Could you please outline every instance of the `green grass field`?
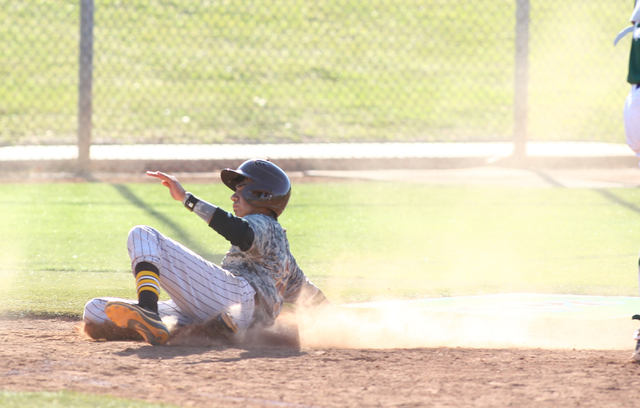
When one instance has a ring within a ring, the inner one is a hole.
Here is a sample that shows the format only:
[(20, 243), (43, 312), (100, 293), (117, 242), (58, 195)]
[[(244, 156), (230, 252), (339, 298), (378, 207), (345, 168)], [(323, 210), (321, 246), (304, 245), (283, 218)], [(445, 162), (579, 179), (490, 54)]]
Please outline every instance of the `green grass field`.
[[(638, 224), (640, 193), (637, 189), (594, 190), (487, 187), (436, 187), (410, 183), (342, 182), (297, 185), (281, 223), (287, 228), (292, 251), (305, 272), (323, 289), (331, 300), (339, 303), (394, 298), (417, 298), (514, 292), (609, 295), (637, 295)], [(126, 246), (127, 231), (136, 224), (149, 224), (215, 262), (220, 262), (229, 244), (169, 196), (167, 190), (158, 184), (115, 184), (88, 183), (84, 184), (0, 184), (0, 207), (5, 215), (0, 232), (1, 312), (81, 315), (84, 302), (96, 296), (135, 297)], [(229, 191), (221, 184), (187, 185), (188, 189), (203, 198), (230, 210)]]
[[(333, 302), (341, 303), (380, 299), (399, 299), (513, 292), (561, 293), (635, 296), (637, 292), (638, 225), (640, 194), (638, 189), (593, 190), (480, 187), (435, 187), (412, 183), (342, 182), (295, 185), (290, 205), (281, 218), (299, 264)], [(135, 224), (150, 224), (217, 263), (229, 245), (194, 215), (183, 209), (160, 184), (60, 184), (0, 184), (0, 209), (4, 215), (0, 228), (0, 314), (64, 315), (79, 318), (86, 300), (98, 296), (135, 297), (126, 246), (127, 231)], [(108, 397), (65, 392), (0, 392), (1, 407), (170, 407)], [(192, 192), (229, 210), (230, 191), (220, 183), (184, 185)]]
[[(107, 1), (96, 1), (94, 63), (93, 139), (94, 143), (169, 142), (183, 143), (392, 141), (509, 140), (513, 130), (515, 2), (511, 0), (450, 1), (379, 0), (363, 3), (341, 0), (319, 2), (255, 0), (240, 3), (221, 1)], [(629, 41), (612, 47), (613, 36), (628, 23), (629, 2), (610, 4), (589, 0), (576, 4), (543, 0), (531, 4), (529, 135), (533, 140), (572, 140), (623, 141), (621, 110), (628, 88), (625, 83)], [(51, 143), (76, 143), (79, 4), (73, 0), (51, 0), (34, 5), (28, 2), (0, 0), (0, 20), (12, 22), (0, 26), (0, 73), (5, 80), (0, 83), (0, 144)]]

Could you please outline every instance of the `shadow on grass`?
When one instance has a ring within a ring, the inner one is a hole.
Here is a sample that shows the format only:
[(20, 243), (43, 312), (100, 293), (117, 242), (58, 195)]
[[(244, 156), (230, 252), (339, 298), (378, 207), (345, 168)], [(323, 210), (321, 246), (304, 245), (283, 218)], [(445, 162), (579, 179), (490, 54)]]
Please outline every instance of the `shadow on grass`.
[(602, 196), (606, 199), (622, 206), (630, 210), (640, 214), (640, 207), (632, 203), (626, 201), (607, 190), (603, 189), (594, 189), (594, 191)]
[(561, 183), (548, 174), (542, 171), (533, 169), (529, 169), (529, 170), (551, 186), (561, 188), (566, 188), (566, 186)]
[(126, 185), (118, 184), (111, 184), (112, 187), (125, 199), (138, 208), (146, 212), (150, 215), (166, 225), (173, 230), (175, 235), (172, 238), (184, 245), (208, 260), (217, 264), (219, 264), (224, 256), (224, 254), (211, 253), (196, 241), (192, 240), (190, 236), (181, 226), (165, 215), (155, 210), (140, 199)]
[[(604, 198), (614, 203), (622, 206), (636, 213), (640, 214), (640, 207), (633, 203), (628, 202), (616, 195), (607, 189), (596, 188), (592, 190), (600, 195)], [(536, 170), (529, 170), (531, 171), (551, 186), (559, 188), (566, 188), (566, 186), (561, 183), (548, 174), (542, 171)]]

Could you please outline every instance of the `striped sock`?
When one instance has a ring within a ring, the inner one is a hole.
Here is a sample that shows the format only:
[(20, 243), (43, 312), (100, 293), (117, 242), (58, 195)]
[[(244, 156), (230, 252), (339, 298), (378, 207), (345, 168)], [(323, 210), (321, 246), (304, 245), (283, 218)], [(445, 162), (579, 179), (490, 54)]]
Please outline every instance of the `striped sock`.
[(159, 277), (159, 271), (156, 266), (147, 262), (140, 262), (135, 268), (136, 283), (139, 305), (142, 307), (152, 311), (158, 313), (158, 304), (160, 290)]

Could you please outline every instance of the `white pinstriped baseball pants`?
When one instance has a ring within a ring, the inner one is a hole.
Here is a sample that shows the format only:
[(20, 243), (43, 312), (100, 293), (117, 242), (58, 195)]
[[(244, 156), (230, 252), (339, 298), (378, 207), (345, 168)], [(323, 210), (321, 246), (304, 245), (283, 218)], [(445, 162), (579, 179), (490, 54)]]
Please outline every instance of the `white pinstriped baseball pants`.
[(625, 101), (624, 112), (624, 125), (626, 138), (626, 142), (631, 149), (635, 152), (636, 156), (640, 158), (640, 88), (636, 85), (631, 85), (631, 89)]
[[(189, 249), (148, 226), (135, 226), (129, 233), (127, 244), (133, 271), (137, 264), (144, 261), (155, 265), (160, 270), (160, 286), (170, 295), (171, 301), (160, 301), (158, 304), (160, 317), (165, 318), (171, 316), (177, 319), (177, 324), (186, 324), (202, 322), (224, 311), (229, 311), (241, 331), (251, 324), (255, 306), (255, 290), (243, 277), (235, 276), (211, 262), (206, 260)], [(108, 319), (104, 311), (107, 301), (116, 300), (137, 303), (137, 301), (104, 297), (90, 300), (85, 306), (84, 321), (101, 323)]]

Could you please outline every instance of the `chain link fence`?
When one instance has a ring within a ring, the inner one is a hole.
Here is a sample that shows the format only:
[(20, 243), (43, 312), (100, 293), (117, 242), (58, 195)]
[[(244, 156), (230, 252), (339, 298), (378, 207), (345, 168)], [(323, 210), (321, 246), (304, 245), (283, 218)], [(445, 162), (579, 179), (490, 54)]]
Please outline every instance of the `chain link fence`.
[[(163, 143), (239, 143), (396, 141), (508, 141), (513, 137), (514, 119), (516, 0), (373, 0), (365, 2), (346, 0), (94, 0), (91, 143), (98, 144)], [(629, 86), (625, 83), (629, 38), (613, 48), (612, 39), (628, 23), (632, 2), (531, 0), (529, 26), (528, 139), (623, 142), (622, 107)], [(0, 0), (1, 20), (0, 145), (77, 144), (80, 22), (80, 2), (67, 0)]]

